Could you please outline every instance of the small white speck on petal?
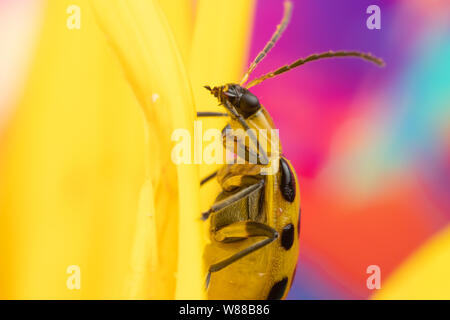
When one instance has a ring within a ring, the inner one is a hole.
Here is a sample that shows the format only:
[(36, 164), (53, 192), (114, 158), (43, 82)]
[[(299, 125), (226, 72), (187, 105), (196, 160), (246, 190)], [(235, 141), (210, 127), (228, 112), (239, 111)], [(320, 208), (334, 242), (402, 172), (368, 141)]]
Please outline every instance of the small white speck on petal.
[(155, 93), (153, 93), (152, 96), (152, 101), (155, 102), (160, 98), (159, 94)]

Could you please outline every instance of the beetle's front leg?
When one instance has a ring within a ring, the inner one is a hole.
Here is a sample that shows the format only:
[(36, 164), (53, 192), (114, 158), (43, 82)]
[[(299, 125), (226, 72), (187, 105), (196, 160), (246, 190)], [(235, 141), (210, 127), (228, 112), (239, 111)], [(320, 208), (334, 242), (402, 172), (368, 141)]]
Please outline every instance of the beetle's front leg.
[(225, 149), (234, 154), (239, 158), (243, 160), (243, 163), (254, 163), (254, 164), (258, 163), (258, 158), (259, 158), (258, 154), (251, 146), (247, 146), (242, 139), (243, 137), (245, 140), (245, 136), (241, 136), (238, 134), (233, 134), (233, 130), (232, 130), (230, 125), (227, 125), (222, 131), (223, 145)]

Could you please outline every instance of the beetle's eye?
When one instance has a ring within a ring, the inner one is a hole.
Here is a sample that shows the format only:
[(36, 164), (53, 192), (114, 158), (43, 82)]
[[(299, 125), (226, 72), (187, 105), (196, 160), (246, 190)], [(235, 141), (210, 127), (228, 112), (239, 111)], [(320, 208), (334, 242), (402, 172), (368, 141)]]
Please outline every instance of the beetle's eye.
[(244, 117), (247, 117), (253, 114), (260, 108), (260, 104), (258, 98), (253, 94), (249, 92), (246, 92), (241, 98), (239, 107), (242, 112)]

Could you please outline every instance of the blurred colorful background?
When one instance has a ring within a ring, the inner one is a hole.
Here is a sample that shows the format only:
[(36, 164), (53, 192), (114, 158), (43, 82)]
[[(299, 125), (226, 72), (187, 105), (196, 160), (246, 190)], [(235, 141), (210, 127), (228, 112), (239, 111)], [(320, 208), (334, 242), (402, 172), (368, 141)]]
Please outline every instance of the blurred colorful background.
[[(450, 2), (446, 0), (358, 0), (346, 1), (324, 0), (294, 0), (294, 10), (291, 24), (276, 46), (253, 73), (253, 77), (313, 53), (331, 50), (362, 50), (383, 58), (388, 66), (382, 68), (354, 59), (325, 60), (308, 64), (252, 89), (271, 114), (280, 132), (284, 155), (291, 160), (299, 176), (302, 201), (302, 220), (299, 263), (289, 299), (355, 299), (450, 298)], [(118, 298), (120, 288), (111, 281), (112, 277), (126, 274), (127, 265), (123, 262), (133, 241), (134, 218), (128, 218), (129, 204), (137, 203), (144, 166), (144, 136), (136, 125), (141, 117), (138, 110), (130, 112), (129, 104), (137, 104), (132, 91), (120, 75), (99, 33), (85, 33), (94, 23), (90, 12), (80, 34), (68, 34), (54, 26), (65, 26), (65, 8), (73, 2), (85, 9), (88, 1), (60, 1), (46, 9), (38, 1), (0, 0), (0, 179), (0, 216), (2, 227), (0, 238), (0, 298), (54, 298), (57, 291), (60, 298)], [(281, 0), (263, 0), (256, 3), (247, 62), (242, 64), (241, 74), (272, 34), (282, 15), (283, 8)], [(84, 260), (87, 283), (96, 283), (87, 294), (66, 291), (66, 265)], [(366, 7), (374, 4), (381, 8), (381, 30), (368, 30)], [(367, 267), (378, 265), (381, 271), (381, 290), (367, 289)], [(212, 62), (216, 64), (236, 54), (245, 55), (245, 50), (235, 45)], [(161, 5), (177, 19), (180, 2), (161, 0)], [(63, 79), (71, 83), (55, 95), (54, 90)], [(183, 41), (181, 34), (193, 31), (186, 27), (174, 35), (179, 44)], [(181, 57), (186, 60), (188, 45), (180, 45)], [(208, 84), (210, 80), (197, 75), (199, 83)], [(208, 65), (204, 54), (198, 63)], [(52, 19), (42, 20), (44, 10)], [(46, 37), (40, 38), (39, 33), (42, 26)], [(55, 123), (57, 117), (68, 122)], [(188, 26), (193, 21), (180, 21)]]

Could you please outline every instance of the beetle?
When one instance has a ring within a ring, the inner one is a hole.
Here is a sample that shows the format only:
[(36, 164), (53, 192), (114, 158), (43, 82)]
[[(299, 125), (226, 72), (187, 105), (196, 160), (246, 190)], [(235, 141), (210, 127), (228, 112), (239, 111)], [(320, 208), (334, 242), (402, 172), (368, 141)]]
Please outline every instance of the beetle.
[[(202, 214), (203, 220), (209, 220), (211, 244), (205, 249), (205, 256), (216, 256), (220, 253), (227, 257), (219, 260), (213, 259), (209, 265), (206, 283), (209, 299), (282, 299), (286, 297), (294, 277), (298, 257), (300, 228), (300, 194), (297, 176), (291, 163), (283, 156), (277, 135), (262, 135), (270, 143), (268, 148), (261, 147), (260, 138), (250, 132), (266, 132), (276, 128), (268, 112), (249, 88), (311, 61), (335, 57), (357, 57), (382, 66), (384, 62), (370, 54), (354, 51), (332, 51), (308, 56), (251, 81), (245, 85), (251, 73), (276, 43), (289, 23), (292, 11), (292, 2), (285, 1), (284, 17), (270, 40), (253, 61), (239, 84), (228, 84), (216, 87), (205, 86), (226, 110), (226, 113), (209, 112), (199, 112), (197, 117), (229, 116), (229, 124), (223, 129), (224, 147), (236, 154), (238, 150), (243, 150), (246, 162), (226, 164), (217, 171), (201, 181), (201, 185), (216, 177), (222, 190), (209, 210)], [(235, 136), (230, 137), (230, 130), (245, 129), (249, 136), (246, 140)], [(257, 161), (252, 163), (247, 160), (252, 154)], [(264, 172), (268, 168), (277, 169)]]

